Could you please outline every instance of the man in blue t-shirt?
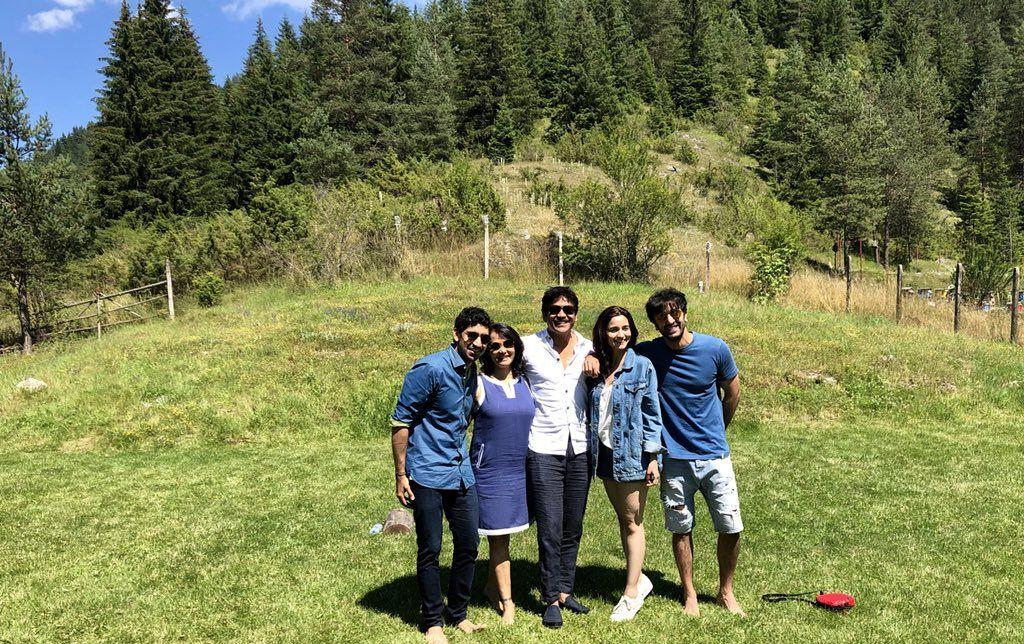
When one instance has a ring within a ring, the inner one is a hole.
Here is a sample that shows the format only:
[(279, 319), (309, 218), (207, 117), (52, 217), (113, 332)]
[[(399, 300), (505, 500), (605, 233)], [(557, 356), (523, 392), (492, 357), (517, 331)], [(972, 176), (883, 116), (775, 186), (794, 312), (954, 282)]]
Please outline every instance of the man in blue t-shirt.
[[(687, 300), (682, 292), (669, 288), (654, 293), (645, 304), (647, 316), (661, 334), (660, 338), (636, 344), (635, 352), (651, 360), (656, 370), (664, 429), (662, 436), (665, 450), (661, 489), (667, 529), (673, 533), (673, 549), (685, 593), (685, 613), (699, 615), (696, 590), (694, 586), (692, 536), (695, 493), (700, 492), (706, 500), (718, 538), (719, 589), (716, 601), (734, 614), (745, 615), (733, 593), (733, 577), (738, 558), (740, 533), (743, 529), (737, 487), (725, 433), (739, 402), (738, 370), (727, 344), (716, 337), (691, 331), (686, 325)], [(724, 390), (724, 397), (719, 399), (719, 389)]]

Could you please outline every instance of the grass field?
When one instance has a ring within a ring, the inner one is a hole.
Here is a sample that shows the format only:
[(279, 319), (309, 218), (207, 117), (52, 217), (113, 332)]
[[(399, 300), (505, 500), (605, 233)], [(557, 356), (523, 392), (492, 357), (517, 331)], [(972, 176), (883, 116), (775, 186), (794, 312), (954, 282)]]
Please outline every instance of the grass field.
[[(413, 538), (367, 535), (393, 505), (387, 418), (403, 373), (417, 356), (443, 347), (454, 312), (472, 302), (527, 332), (538, 328), (540, 286), (496, 281), (467, 288), (446, 280), (418, 280), (303, 291), (268, 287), (235, 293), (220, 308), (187, 310), (178, 320), (119, 330), (100, 339), (46, 344), (33, 356), (0, 358), (0, 641), (108, 640), (417, 641)], [(513, 538), (513, 589), (520, 608), (516, 626), (503, 628), (478, 593), (469, 616), (490, 626), (477, 638), (449, 632), (453, 642), (814, 641), (1008, 641), (1022, 638), (1024, 558), (1020, 522), (1024, 496), (1021, 426), (1024, 384), (1019, 348), (894, 325), (879, 317), (849, 317), (751, 305), (736, 294), (693, 296), (689, 313), (692, 328), (722, 336), (734, 347), (744, 395), (730, 436), (746, 525), (736, 590), (750, 617), (739, 620), (705, 601), (700, 619), (683, 618), (679, 585), (656, 497), (648, 507), (648, 571), (656, 590), (633, 623), (613, 625), (607, 621), (624, 579), (614, 514), (598, 485), (591, 491), (576, 594), (595, 608), (589, 617), (570, 616), (561, 632), (540, 627), (534, 530)], [(763, 604), (760, 594), (822, 588), (855, 593), (859, 606), (843, 617), (802, 604)], [(618, 302), (640, 314), (648, 286), (583, 284), (583, 332), (604, 305)], [(710, 521), (699, 506), (696, 537), (698, 590), (713, 596), (716, 581)], [(16, 392), (13, 384), (30, 375), (51, 385), (34, 397)], [(487, 547), (482, 543), (477, 588), (482, 580)]]

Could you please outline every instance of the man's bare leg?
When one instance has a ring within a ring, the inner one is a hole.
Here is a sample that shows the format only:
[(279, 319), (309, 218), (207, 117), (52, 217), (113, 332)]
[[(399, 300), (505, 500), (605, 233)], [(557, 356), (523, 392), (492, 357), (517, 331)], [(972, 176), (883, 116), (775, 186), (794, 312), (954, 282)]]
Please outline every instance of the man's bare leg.
[(442, 627), (438, 626), (434, 626), (427, 629), (424, 637), (426, 644), (448, 644), (448, 640), (443, 631)]
[(684, 592), (684, 613), (691, 616), (699, 616), (699, 609), (697, 601), (697, 594), (693, 580), (693, 553), (692, 532), (683, 534), (673, 534), (673, 549)]
[(746, 615), (734, 596), (733, 585), (733, 579), (738, 560), (740, 532), (733, 534), (718, 534), (717, 553), (720, 582), (719, 591), (716, 599), (717, 603), (726, 608), (732, 613), (742, 617)]

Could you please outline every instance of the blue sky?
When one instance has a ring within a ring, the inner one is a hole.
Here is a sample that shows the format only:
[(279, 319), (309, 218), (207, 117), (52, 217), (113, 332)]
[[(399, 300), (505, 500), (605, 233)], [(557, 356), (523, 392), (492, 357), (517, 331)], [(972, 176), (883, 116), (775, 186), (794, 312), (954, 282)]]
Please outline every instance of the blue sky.
[[(77, 125), (84, 125), (95, 116), (94, 98), (103, 80), (98, 71), (107, 52), (105, 44), (120, 7), (120, 0), (0, 0), (0, 42), (13, 64), (29, 102), (29, 110), (33, 118), (47, 112), (53, 122), (55, 136), (65, 133)], [(185, 8), (218, 84), (226, 77), (239, 71), (247, 48), (253, 39), (257, 17), (262, 17), (272, 35), (281, 19), (286, 16), (297, 25), (311, 0), (176, 0), (175, 4)]]

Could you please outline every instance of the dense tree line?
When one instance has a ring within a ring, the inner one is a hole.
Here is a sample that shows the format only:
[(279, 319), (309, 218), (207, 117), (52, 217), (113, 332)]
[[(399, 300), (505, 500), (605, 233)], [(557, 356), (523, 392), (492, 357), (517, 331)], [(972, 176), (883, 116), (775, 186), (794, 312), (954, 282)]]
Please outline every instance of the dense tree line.
[(669, 134), (686, 118), (716, 127), (758, 159), (777, 195), (812, 218), (818, 230), (842, 244), (875, 244), (885, 264), (942, 252), (963, 257), (977, 273), (997, 274), (1020, 258), (1024, 169), (1024, 0), (940, 0), (923, 4), (906, 0), (433, 0), (416, 11), (394, 0), (317, 0), (298, 26), (285, 21), (271, 31), (259, 23), (239, 74), (218, 86), (199, 48), (185, 9), (167, 0), (143, 0), (137, 7), (124, 2), (108, 42), (97, 122), (61, 144), (79, 164), (87, 163), (102, 220), (149, 223), (201, 217), (246, 205), (269, 185), (340, 183), (369, 177), (383, 164), (416, 159), (446, 159), (459, 150), (500, 160), (514, 158), (522, 141), (539, 137), (554, 141), (628, 114), (643, 114), (653, 136)]

